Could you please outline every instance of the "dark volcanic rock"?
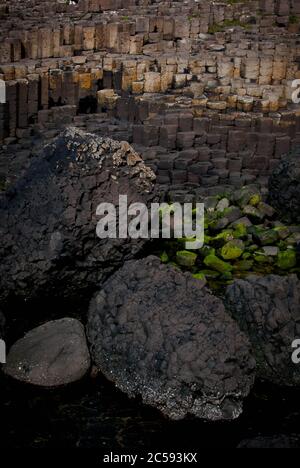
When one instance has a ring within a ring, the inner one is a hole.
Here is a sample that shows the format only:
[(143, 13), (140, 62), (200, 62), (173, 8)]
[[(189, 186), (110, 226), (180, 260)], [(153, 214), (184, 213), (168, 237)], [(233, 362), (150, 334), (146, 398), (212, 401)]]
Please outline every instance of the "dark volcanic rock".
[(102, 202), (118, 204), (119, 195), (128, 195), (128, 204), (135, 202), (148, 203), (154, 196), (153, 184), (154, 174), (143, 162), (139, 155), (125, 142), (120, 143), (109, 139), (104, 139), (73, 128), (69, 128), (44, 148), (40, 157), (30, 168), (13, 190), (6, 194), (0, 203), (0, 233), (1, 237), (0, 256), (0, 300), (11, 294), (30, 298), (39, 294), (55, 296), (77, 296), (82, 289), (98, 285), (108, 274), (138, 253), (145, 244), (145, 240), (119, 239), (100, 240), (96, 235), (96, 226), (99, 219), (96, 215), (97, 206)]
[(260, 377), (282, 385), (300, 385), (300, 366), (293, 364), (292, 359), (292, 342), (300, 336), (300, 283), (295, 274), (285, 277), (270, 275), (265, 277), (250, 276), (245, 280), (237, 280), (226, 289), (226, 300), (228, 308), (243, 330), (251, 340), (257, 361), (258, 373)]
[(4, 336), (4, 330), (5, 322), (5, 318), (3, 314), (0, 309), (0, 338), (3, 338)]
[(90, 367), (90, 358), (87, 346), (84, 327), (77, 319), (65, 318), (60, 320), (49, 322), (32, 330), (14, 344), (10, 350), (7, 357), (7, 362), (3, 369), (6, 374), (18, 380), (45, 387), (64, 385), (81, 379), (86, 374)]
[(253, 383), (255, 362), (250, 353), (250, 346), (248, 340), (235, 323), (226, 313), (222, 302), (208, 291), (200, 280), (195, 280), (190, 274), (181, 272), (170, 266), (162, 265), (155, 256), (139, 261), (129, 261), (104, 284), (103, 288), (93, 299), (90, 306), (88, 325), (88, 336), (91, 346), (92, 357), (99, 369), (123, 391), (132, 397), (140, 395), (144, 402), (158, 408), (172, 419), (180, 419), (189, 414), (210, 420), (234, 419), (241, 414), (243, 398), (247, 396)]
[(290, 156), (282, 160), (269, 179), (269, 203), (280, 212), (282, 216), (290, 222), (300, 223), (300, 146)]

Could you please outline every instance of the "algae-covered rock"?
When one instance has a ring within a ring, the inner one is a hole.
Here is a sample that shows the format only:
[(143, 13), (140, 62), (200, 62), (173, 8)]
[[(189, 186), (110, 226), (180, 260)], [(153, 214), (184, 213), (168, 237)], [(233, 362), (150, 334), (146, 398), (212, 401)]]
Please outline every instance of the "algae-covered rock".
[(197, 273), (193, 275), (193, 279), (194, 278), (198, 280), (204, 281), (206, 285), (206, 278), (204, 274), (202, 273)]
[(257, 207), (261, 214), (266, 217), (269, 218), (273, 218), (276, 213), (276, 211), (274, 208), (267, 204), (263, 202), (260, 202)]
[(169, 258), (168, 254), (164, 251), (161, 255), (160, 258), (163, 264), (164, 263), (168, 263), (169, 259)]
[(235, 239), (225, 244), (221, 250), (221, 254), (224, 260), (233, 260), (239, 258), (243, 253), (245, 249), (244, 242), (238, 239)]
[(277, 233), (280, 239), (283, 240), (287, 239), (290, 236), (291, 232), (287, 226), (281, 225), (283, 226), (276, 226), (274, 229)]
[(262, 200), (261, 199), (261, 195), (258, 193), (252, 196), (251, 197), (248, 203), (252, 206), (257, 207)]
[(203, 275), (208, 279), (217, 279), (220, 275), (220, 273), (216, 271), (210, 270), (202, 270), (198, 273)]
[(267, 229), (269, 230), (265, 230), (261, 231), (257, 230), (254, 236), (255, 240), (256, 241), (263, 246), (276, 244), (279, 238), (277, 231), (273, 229)]
[(218, 210), (216, 211), (224, 212), (224, 210), (228, 208), (230, 205), (230, 203), (228, 199), (226, 198), (221, 199), (218, 203), (216, 208)]
[(247, 228), (245, 224), (241, 223), (238, 223), (235, 228), (234, 233), (233, 233), (235, 238), (243, 238), (247, 236)]
[(254, 263), (253, 260), (242, 260), (240, 261), (235, 263), (234, 267), (234, 271), (242, 271), (240, 272), (246, 271), (250, 271), (253, 267)]
[(243, 216), (245, 217), (242, 217), (233, 223), (232, 224), (230, 227), (233, 227), (235, 230), (238, 226), (243, 225), (246, 227), (246, 228), (252, 226), (252, 223), (247, 216)]
[(219, 258), (215, 255), (210, 255), (205, 258), (204, 262), (206, 266), (215, 270), (221, 273), (232, 271), (233, 268), (231, 264), (225, 262)]
[(289, 249), (283, 252), (279, 252), (277, 264), (280, 269), (287, 270), (294, 268), (296, 266), (297, 262), (296, 252), (293, 249)]
[(272, 258), (267, 256), (262, 253), (259, 253), (254, 256), (254, 258), (255, 262), (259, 264), (271, 264), (273, 263), (273, 259)]
[(245, 215), (256, 221), (256, 220), (258, 221), (263, 220), (265, 216), (254, 206), (250, 205), (246, 205), (243, 210), (244, 215)]
[(287, 245), (291, 246), (295, 246), (300, 243), (300, 233), (294, 232), (296, 233), (294, 233), (286, 239), (286, 241)]
[(227, 229), (221, 232), (212, 239), (215, 241), (223, 241), (227, 242), (234, 239), (234, 231), (231, 229)]
[(197, 254), (194, 253), (189, 251), (183, 250), (185, 251), (178, 251), (176, 255), (176, 260), (179, 265), (184, 267), (188, 267), (189, 268), (194, 266), (196, 262), (197, 258)]
[(234, 206), (230, 206), (230, 207), (224, 210), (224, 216), (228, 219), (229, 223), (232, 223), (236, 221), (241, 218), (243, 213), (242, 212), (238, 207)]
[(211, 247), (207, 245), (205, 246), (201, 249), (201, 253), (203, 257), (205, 257), (212, 254), (215, 255), (216, 251), (215, 248)]
[(253, 200), (254, 204), (258, 199), (259, 196), (259, 201), (261, 200), (259, 191), (257, 187), (250, 186), (246, 186), (235, 192), (234, 199), (239, 206), (243, 208), (247, 205), (251, 204), (250, 203), (250, 200)]

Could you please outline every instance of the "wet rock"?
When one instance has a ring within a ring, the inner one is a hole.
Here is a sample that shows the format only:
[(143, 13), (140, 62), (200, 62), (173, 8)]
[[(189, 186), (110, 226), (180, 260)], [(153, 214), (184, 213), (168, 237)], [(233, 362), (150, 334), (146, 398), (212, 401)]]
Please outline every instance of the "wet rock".
[(277, 231), (273, 229), (267, 229), (269, 230), (264, 230), (260, 231), (256, 230), (254, 236), (254, 240), (263, 246), (266, 246), (271, 245), (277, 242), (279, 238)]
[(224, 260), (232, 260), (241, 257), (245, 249), (245, 247), (243, 241), (238, 239), (236, 239), (226, 243), (221, 250), (221, 254)]
[(287, 270), (291, 269), (295, 267), (297, 263), (296, 251), (292, 249), (287, 250), (282, 252), (279, 252), (278, 257), (278, 267), (283, 270)]
[(236, 324), (226, 313), (222, 302), (203, 287), (203, 282), (195, 279), (188, 273), (183, 273), (172, 267), (161, 264), (157, 257), (149, 257), (143, 260), (128, 262), (104, 284), (103, 289), (91, 300), (88, 323), (88, 336), (91, 346), (91, 354), (98, 368), (123, 391), (131, 397), (140, 395), (145, 403), (156, 407), (172, 419), (180, 419), (189, 414), (210, 420), (234, 419), (242, 413), (242, 399), (248, 395), (254, 379), (254, 361), (250, 353), (248, 340), (240, 331)]
[(14, 344), (10, 350), (7, 357), (7, 362), (3, 369), (6, 374), (18, 380), (32, 384), (46, 387), (59, 386), (74, 382), (81, 379), (86, 374), (90, 367), (90, 359), (83, 325), (77, 320), (69, 318), (65, 318), (57, 321), (48, 322), (30, 331), (21, 339)]
[(295, 223), (300, 223), (300, 149), (299, 147), (288, 157), (284, 158), (276, 168), (270, 178), (269, 183), (269, 202), (287, 221)]
[(256, 206), (261, 200), (261, 196), (257, 187), (249, 185), (242, 188), (234, 193), (233, 197), (235, 201), (241, 208), (245, 208), (248, 205), (252, 206)]
[(226, 262), (225, 262), (216, 256), (217, 255), (209, 254), (204, 260), (204, 264), (208, 267), (213, 269), (220, 273), (230, 272), (233, 268), (231, 264)]
[(300, 367), (292, 363), (292, 343), (300, 335), (300, 283), (295, 274), (285, 277), (271, 275), (260, 277), (252, 275), (245, 280), (235, 280), (233, 284), (228, 286), (226, 292), (226, 304), (233, 317), (239, 324), (241, 328), (250, 338), (256, 358), (258, 367), (258, 375), (262, 378), (277, 384), (291, 386), (300, 384)]
[(127, 259), (133, 258), (145, 245), (146, 240), (118, 239), (99, 239), (96, 235), (96, 227), (100, 217), (96, 215), (97, 206), (102, 202), (112, 203), (118, 205), (120, 195), (128, 195), (128, 205), (134, 202), (149, 203), (153, 198), (153, 189), (154, 173), (143, 162), (140, 156), (125, 142), (119, 142), (85, 133), (75, 128), (69, 128), (44, 148), (39, 158), (15, 187), (0, 201), (0, 233), (1, 237), (0, 256), (0, 298), (4, 298), (10, 294), (30, 298), (38, 295), (65, 296), (78, 296), (84, 288), (92, 288), (97, 285), (110, 273)]
[(190, 267), (194, 266), (197, 259), (197, 254), (194, 253), (189, 251), (178, 251), (176, 255), (177, 263), (181, 266), (186, 267)]

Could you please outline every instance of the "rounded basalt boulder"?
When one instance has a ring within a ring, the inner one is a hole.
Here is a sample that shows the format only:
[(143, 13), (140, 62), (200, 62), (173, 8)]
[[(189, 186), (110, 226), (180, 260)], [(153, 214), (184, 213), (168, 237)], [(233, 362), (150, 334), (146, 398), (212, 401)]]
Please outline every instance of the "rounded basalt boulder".
[(233, 284), (227, 287), (226, 294), (226, 302), (227, 308), (240, 327), (250, 338), (256, 359), (258, 376), (277, 384), (287, 386), (300, 385), (300, 366), (294, 363), (292, 357), (294, 350), (292, 346), (295, 340), (300, 338), (300, 282), (296, 275), (283, 276), (269, 275), (262, 277), (252, 275), (244, 280), (235, 280)]
[(14, 344), (9, 351), (6, 363), (3, 368), (4, 372), (11, 377), (23, 382), (45, 387), (55, 387), (68, 384), (79, 380), (84, 377), (90, 367), (90, 358), (86, 340), (85, 331), (83, 326), (78, 320), (70, 318), (65, 318), (59, 320), (48, 322), (32, 330)]
[(273, 172), (269, 180), (269, 191), (268, 202), (289, 222), (300, 223), (300, 146), (295, 151), (282, 160)]
[(120, 142), (90, 134), (74, 128), (70, 127), (43, 148), (41, 153), (15, 187), (0, 198), (0, 300), (10, 295), (22, 297), (28, 299), (39, 296), (62, 297), (78, 297), (81, 291), (99, 285), (103, 279), (127, 260), (133, 258), (144, 247), (146, 239), (99, 239), (96, 234), (96, 226), (100, 219), (96, 213), (98, 205), (103, 202), (110, 203), (118, 207), (119, 195), (127, 195), (129, 204), (139, 202), (147, 205), (156, 197), (154, 187), (155, 174), (144, 163), (142, 159), (127, 142)]
[(131, 397), (141, 396), (144, 403), (154, 406), (172, 419), (181, 419), (189, 414), (209, 420), (228, 420), (236, 418), (242, 413), (242, 401), (249, 393), (254, 380), (255, 361), (251, 355), (249, 341), (225, 310), (222, 301), (209, 292), (204, 286), (204, 282), (195, 279), (188, 273), (183, 273), (173, 267), (161, 264), (159, 259), (154, 256), (141, 260), (128, 262), (108, 280), (91, 301), (89, 312), (87, 331), (92, 359), (105, 376)]

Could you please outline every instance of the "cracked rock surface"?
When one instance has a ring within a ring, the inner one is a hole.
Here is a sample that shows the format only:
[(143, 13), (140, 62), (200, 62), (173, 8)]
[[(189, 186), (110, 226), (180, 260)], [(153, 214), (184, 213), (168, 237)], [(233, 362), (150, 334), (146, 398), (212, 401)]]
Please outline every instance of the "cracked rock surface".
[(161, 410), (164, 414), (173, 419), (180, 419), (190, 414), (209, 420), (223, 420), (236, 418), (242, 413), (242, 401), (249, 393), (254, 380), (255, 362), (251, 355), (249, 341), (225, 310), (222, 302), (208, 291), (202, 282), (193, 278), (190, 274), (181, 272), (170, 266), (162, 265), (157, 257), (149, 257), (142, 260), (128, 262), (105, 283), (103, 287), (91, 302), (87, 329), (93, 360), (105, 376), (131, 397), (141, 396), (144, 402)]
[(118, 206), (119, 195), (128, 195), (128, 204), (135, 202), (149, 203), (154, 195), (153, 183), (156, 175), (143, 163), (141, 158), (127, 143), (99, 137), (70, 127), (43, 149), (42, 153), (12, 190), (5, 194), (0, 201), (0, 233), (1, 237), (0, 256), (0, 299), (5, 299), (10, 295), (22, 296), (27, 299), (39, 295), (46, 296), (77, 297), (83, 288), (91, 288), (100, 283), (110, 273), (123, 264), (126, 259), (133, 258), (145, 244), (146, 240), (118, 239), (99, 239), (96, 235), (96, 226), (100, 218), (96, 214), (97, 206), (104, 201)]
[(3, 369), (6, 374), (18, 380), (36, 385), (49, 387), (63, 385), (79, 380), (88, 372), (90, 365), (90, 358), (87, 346), (84, 327), (78, 320), (67, 318), (55, 321), (48, 322), (28, 332), (25, 337), (17, 341), (10, 350), (7, 357), (7, 362)]
[(258, 376), (278, 384), (291, 386), (300, 384), (300, 366), (292, 363), (292, 343), (300, 334), (300, 283), (295, 274), (285, 277), (269, 275), (264, 277), (250, 276), (245, 280), (237, 280), (231, 285), (227, 287), (226, 294), (227, 305), (233, 317), (239, 324), (241, 328), (250, 338), (256, 358)]
[(279, 211), (284, 218), (293, 223), (300, 223), (300, 149), (299, 147), (288, 157), (283, 159), (273, 172), (269, 180), (269, 201), (271, 205)]

